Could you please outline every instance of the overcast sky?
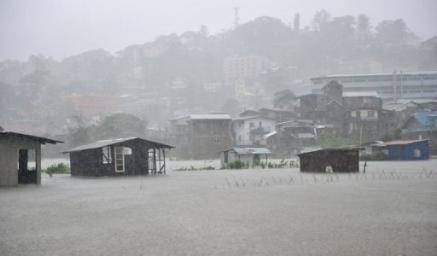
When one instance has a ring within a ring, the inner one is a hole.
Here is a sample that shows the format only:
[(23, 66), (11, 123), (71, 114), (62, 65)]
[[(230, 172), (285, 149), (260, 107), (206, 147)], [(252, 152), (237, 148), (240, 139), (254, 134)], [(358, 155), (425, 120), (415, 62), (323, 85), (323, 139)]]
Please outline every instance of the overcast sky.
[(102, 0), (0, 0), (0, 59), (16, 59), (25, 60), (30, 54), (42, 54), (59, 59), (88, 50), (101, 48), (114, 52), (132, 44), (139, 44), (153, 40), (156, 36), (173, 32), (180, 33), (187, 30), (197, 30), (203, 23), (213, 33), (232, 26), (233, 22), (233, 8), (237, 5), (240, 9), (240, 23), (248, 21), (256, 17), (265, 15), (277, 17), (288, 23), (296, 12), (300, 12), (303, 25), (309, 24), (315, 12), (321, 9), (326, 9), (334, 16), (364, 13), (369, 15), (374, 24), (383, 19), (403, 18), (412, 30), (422, 38), (426, 38), (437, 35), (437, 0), (289, 0)]

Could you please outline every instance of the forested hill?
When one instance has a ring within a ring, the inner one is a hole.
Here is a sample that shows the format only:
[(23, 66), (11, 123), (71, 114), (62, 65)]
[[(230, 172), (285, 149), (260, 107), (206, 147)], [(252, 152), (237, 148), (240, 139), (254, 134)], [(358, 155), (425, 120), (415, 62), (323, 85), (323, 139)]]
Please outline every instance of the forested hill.
[[(203, 26), (197, 31), (188, 31), (179, 35), (173, 34), (160, 36), (153, 41), (138, 45), (132, 45), (113, 54), (101, 49), (88, 51), (62, 60), (57, 60), (40, 55), (34, 55), (24, 62), (9, 60), (0, 62), (0, 84), (2, 92), (0, 96), (0, 122), (5, 123), (19, 120), (50, 123), (55, 130), (61, 130), (66, 125), (63, 120), (68, 117), (77, 114), (77, 110), (71, 100), (71, 95), (85, 94), (119, 95), (134, 90), (152, 93), (151, 98), (169, 97), (169, 90), (179, 84), (183, 84), (184, 91), (177, 93), (179, 97), (186, 98), (182, 104), (189, 111), (207, 111), (218, 110), (228, 99), (222, 98), (211, 101), (203, 97), (206, 83), (223, 83), (224, 79), (223, 67), (225, 58), (229, 56), (258, 56), (264, 58), (277, 67), (294, 67), (293, 80), (285, 82), (291, 90), (295, 84), (305, 82), (309, 77), (333, 73), (343, 73), (392, 72), (396, 70), (414, 71), (419, 70), (437, 70), (437, 37), (426, 39), (419, 39), (403, 20), (386, 20), (373, 24), (366, 15), (331, 17), (328, 12), (323, 10), (316, 13), (311, 26), (302, 27), (297, 13), (292, 24), (286, 24), (282, 20), (271, 17), (260, 17), (231, 29), (215, 34), (209, 34), (207, 27)], [(284, 83), (274, 79), (267, 82), (271, 94), (282, 87)], [(168, 112), (160, 115), (164, 119), (170, 117)], [(152, 119), (156, 117), (148, 113), (145, 118)]]

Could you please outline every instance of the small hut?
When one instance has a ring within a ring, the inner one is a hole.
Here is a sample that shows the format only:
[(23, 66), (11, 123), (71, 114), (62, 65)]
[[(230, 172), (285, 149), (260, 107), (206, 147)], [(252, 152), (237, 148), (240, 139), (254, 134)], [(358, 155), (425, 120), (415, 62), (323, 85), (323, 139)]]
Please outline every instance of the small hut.
[(114, 176), (137, 175), (153, 175), (166, 173), (166, 150), (173, 148), (173, 146), (136, 137), (130, 138), (123, 138), (103, 140), (71, 149), (65, 152), (70, 154), (71, 176)]
[(41, 145), (47, 143), (51, 144), (62, 143), (61, 141), (25, 134), (13, 132), (0, 132), (0, 186), (12, 186), (20, 184), (41, 184)]
[(300, 162), (300, 171), (303, 172), (322, 172), (320, 173), (329, 172), (359, 172), (359, 148), (344, 149), (340, 149), (321, 149), (313, 151), (302, 153), (298, 155)]
[(250, 146), (234, 146), (236, 147), (220, 152), (221, 164), (223, 168), (230, 163), (238, 160), (246, 164), (251, 166), (256, 165), (260, 163), (263, 158), (267, 161), (268, 157), (271, 153), (269, 149), (264, 147)]

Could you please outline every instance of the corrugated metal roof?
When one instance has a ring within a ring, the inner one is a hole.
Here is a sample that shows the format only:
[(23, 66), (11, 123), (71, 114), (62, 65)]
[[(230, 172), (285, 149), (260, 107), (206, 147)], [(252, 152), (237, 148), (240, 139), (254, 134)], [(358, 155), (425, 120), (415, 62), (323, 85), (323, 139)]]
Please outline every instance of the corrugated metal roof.
[(375, 91), (364, 91), (360, 92), (343, 92), (343, 97), (379, 97), (379, 94)]
[(203, 120), (207, 119), (212, 120), (229, 120), (232, 118), (227, 114), (192, 114), (187, 117), (192, 120)]
[(419, 112), (415, 113), (414, 117), (424, 126), (429, 127), (433, 126), (435, 121), (437, 118), (437, 111), (432, 111), (434, 112)]
[(274, 121), (274, 119), (272, 118), (261, 116), (257, 115), (259, 116), (250, 116), (238, 117), (231, 120), (236, 121), (242, 121), (254, 119), (261, 119)]
[(48, 143), (53, 144), (60, 143), (64, 143), (61, 141), (55, 140), (43, 137), (26, 134), (19, 133), (13, 132), (0, 132), (0, 137), (6, 137), (4, 138), (13, 137), (20, 137), (39, 141), (39, 143), (43, 144)]
[(161, 143), (147, 140), (137, 137), (130, 137), (128, 138), (117, 138), (113, 139), (101, 140), (91, 143), (79, 146), (63, 152), (64, 153), (68, 153), (86, 150), (100, 148), (124, 142), (133, 140), (138, 139), (142, 141), (160, 146), (164, 148), (173, 148), (173, 146), (168, 145)]
[(232, 148), (224, 151), (233, 151), (240, 155), (260, 155), (271, 154), (271, 151), (267, 148), (263, 147), (249, 146), (236, 146)]
[(346, 147), (342, 148), (323, 148), (325, 149), (319, 148), (309, 149), (306, 151), (303, 150), (298, 156), (302, 155), (309, 154), (321, 151), (331, 151), (329, 152), (336, 151), (357, 151), (361, 149), (362, 148), (356, 147)]
[(385, 142), (381, 145), (386, 146), (401, 145), (405, 145), (421, 142), (426, 141), (428, 140), (398, 140), (394, 141), (391, 141)]

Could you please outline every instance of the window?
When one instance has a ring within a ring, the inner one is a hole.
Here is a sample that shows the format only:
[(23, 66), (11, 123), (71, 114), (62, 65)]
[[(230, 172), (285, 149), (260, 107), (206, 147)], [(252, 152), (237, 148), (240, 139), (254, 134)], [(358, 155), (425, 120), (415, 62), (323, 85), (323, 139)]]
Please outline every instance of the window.
[(371, 118), (375, 117), (375, 111), (373, 110), (369, 110), (368, 113), (368, 117), (373, 117)]
[(421, 153), (420, 149), (414, 149), (414, 157), (417, 158), (421, 157)]
[(254, 128), (255, 126), (256, 125), (252, 122), (250, 122), (249, 125), (250, 128)]
[(115, 147), (115, 172), (124, 172), (125, 170), (125, 161), (123, 151), (123, 147)]
[(102, 148), (102, 162), (103, 164), (107, 164), (112, 163), (112, 159), (111, 148), (110, 146), (107, 146)]

